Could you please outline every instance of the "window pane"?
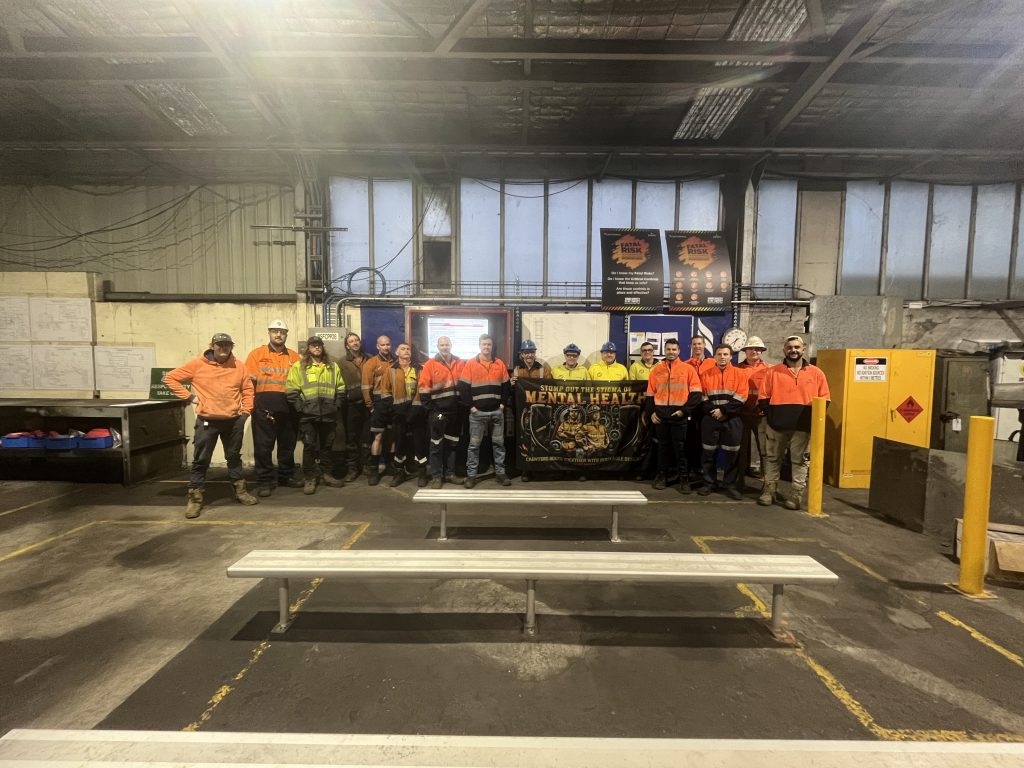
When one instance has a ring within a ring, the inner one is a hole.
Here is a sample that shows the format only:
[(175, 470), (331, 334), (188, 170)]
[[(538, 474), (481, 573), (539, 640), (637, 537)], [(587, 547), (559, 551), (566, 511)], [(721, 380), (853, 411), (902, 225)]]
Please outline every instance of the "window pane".
[(422, 191), (423, 209), (423, 221), (421, 225), (422, 234), (426, 237), (450, 237), (452, 232), (451, 221), (451, 189), (447, 186), (439, 186), (437, 187), (424, 187)]
[[(470, 179), (462, 179), (460, 187), (460, 238), (459, 242), (460, 280), (463, 285), (462, 294), (497, 295), (500, 260), (500, 190), (498, 182), (480, 182)], [(487, 282), (488, 286), (465, 284)]]
[[(760, 182), (757, 195), (757, 208), (754, 282), (761, 285), (772, 284), (792, 285), (794, 277), (794, 264), (797, 200), (797, 182), (784, 180)], [(771, 298), (766, 292), (764, 297)]]
[(933, 191), (933, 199), (927, 298), (932, 299), (964, 298), (970, 213), (971, 209), (972, 187), (936, 185)]
[(602, 279), (600, 228), (630, 228), (632, 220), (632, 182), (627, 180), (607, 179), (593, 184), (593, 212), (591, 238), (592, 256), (590, 281), (594, 283), (600, 283)]
[(969, 298), (1006, 299), (1007, 295), (1014, 221), (1013, 217), (1016, 189), (1014, 184), (978, 186), (973, 254)]
[(893, 182), (890, 189), (890, 200), (885, 281), (883, 294), (919, 300), (922, 294), (928, 201), (928, 184), (907, 182)]
[(683, 182), (680, 186), (679, 219), (679, 230), (718, 230), (720, 226), (720, 183), (718, 179)]
[(842, 270), (840, 288), (840, 293), (847, 295), (877, 295), (881, 255), (881, 248), (885, 190), (882, 184), (874, 182), (847, 182), (846, 189), (843, 236)]
[(543, 278), (544, 185), (540, 183), (521, 183), (505, 181), (505, 213), (504, 296), (541, 295)]
[[(331, 271), (332, 287), (337, 290), (345, 290), (347, 281), (343, 280), (356, 268), (369, 266), (369, 225), (368, 180), (355, 178), (332, 178), (330, 186), (331, 208), (331, 225), (335, 227), (347, 227), (348, 231), (331, 233)], [(362, 272), (351, 284), (351, 291), (364, 294), (369, 292), (369, 282), (367, 272)]]
[(1016, 252), (1014, 256), (1015, 269), (1014, 280), (1011, 290), (1011, 298), (1015, 299), (1024, 298), (1024, 254), (1024, 213), (1024, 203), (1020, 207), (1017, 225), (1017, 229), (1018, 235)]
[[(548, 215), (548, 294), (554, 296), (585, 296), (587, 242), (588, 238), (587, 223), (588, 182), (582, 181), (549, 184)], [(567, 283), (577, 284), (570, 288)]]
[(423, 257), (422, 273), (423, 277), (423, 287), (428, 290), (449, 290), (453, 287), (451, 277), (452, 271), (451, 256), (452, 244), (450, 240), (425, 240), (422, 247)]
[(374, 266), (383, 273), (389, 292), (397, 289), (399, 293), (409, 292), (407, 287), (413, 282), (413, 215), (412, 182), (408, 180), (373, 180), (374, 251)]

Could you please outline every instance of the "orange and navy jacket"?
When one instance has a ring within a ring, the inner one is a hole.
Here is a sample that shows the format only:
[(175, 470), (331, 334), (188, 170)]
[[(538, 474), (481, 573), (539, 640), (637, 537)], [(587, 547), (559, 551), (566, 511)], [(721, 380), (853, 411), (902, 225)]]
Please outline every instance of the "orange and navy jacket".
[(670, 419), (675, 411), (683, 410), (685, 416), (692, 412), (700, 403), (703, 397), (701, 386), (695, 367), (679, 359), (673, 362), (664, 359), (652, 368), (648, 382), (646, 408), (658, 415), (659, 419)]
[[(407, 404), (417, 407), (421, 407), (421, 399), (416, 387), (409, 388), (407, 374), (402, 368), (397, 359), (383, 374), (380, 381), (381, 399), (400, 409), (405, 408)], [(421, 380), (422, 372), (421, 368), (413, 363), (409, 364), (415, 373), (417, 383)]]
[(458, 385), (464, 362), (452, 354), (450, 362), (445, 362), (441, 355), (437, 354), (424, 364), (419, 378), (418, 393), (420, 401), (427, 410), (448, 414), (455, 412), (458, 405)]
[[(188, 400), (195, 396), (195, 412), (198, 417), (211, 420), (225, 420), (253, 412), (254, 389), (252, 381), (241, 362), (232, 355), (221, 365), (214, 360), (212, 349), (204, 354), (165, 374), (163, 381), (178, 398)], [(192, 383), (192, 394), (182, 385), (188, 382)]]
[(758, 402), (760, 389), (766, 372), (769, 366), (762, 360), (758, 360), (756, 364), (752, 365), (746, 360), (736, 367), (746, 372), (748, 376), (748, 395), (747, 400), (742, 410), (744, 414), (753, 416), (760, 414)]
[(288, 374), (292, 365), (299, 360), (299, 354), (295, 351), (287, 348), (278, 354), (267, 344), (252, 350), (246, 359), (245, 366), (255, 388), (254, 407), (274, 413), (285, 413), (290, 411), (285, 393)]
[(550, 379), (552, 376), (549, 365), (535, 360), (533, 364), (530, 368), (526, 367), (524, 362), (521, 357), (517, 359), (515, 368), (509, 373), (521, 378), (542, 379)]
[(691, 366), (696, 370), (698, 377), (705, 372), (716, 366), (714, 357), (704, 357), (700, 358), (692, 357), (682, 362)]
[(478, 355), (466, 361), (461, 372), (458, 387), (460, 401), (468, 409), (473, 407), (482, 412), (497, 411), (509, 396), (509, 382), (508, 369), (500, 359), (496, 358), (486, 363)]
[(361, 385), (364, 404), (368, 408), (372, 408), (375, 400), (379, 400), (381, 395), (380, 382), (384, 373), (394, 362), (393, 358), (384, 358), (378, 353), (364, 362), (361, 371)]
[(789, 368), (785, 362), (769, 367), (765, 373), (759, 394), (759, 402), (762, 411), (766, 414), (768, 426), (778, 431), (794, 431), (811, 432), (811, 404), (814, 397), (822, 397), (830, 401), (830, 394), (826, 378), (821, 369), (801, 359), (801, 366), (796, 369)]
[(719, 368), (717, 364), (712, 368), (701, 373), (700, 378), (704, 397), (703, 408), (705, 413), (709, 413), (716, 408), (721, 410), (727, 419), (739, 416), (748, 396), (748, 374), (730, 363), (724, 368)]

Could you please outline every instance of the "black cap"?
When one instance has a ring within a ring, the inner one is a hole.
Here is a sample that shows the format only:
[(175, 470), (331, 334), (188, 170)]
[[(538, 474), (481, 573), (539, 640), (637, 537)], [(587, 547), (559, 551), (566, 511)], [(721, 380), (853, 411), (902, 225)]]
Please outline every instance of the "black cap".
[(324, 346), (324, 343), (321, 337), (317, 336), (312, 336), (307, 339), (306, 345), (308, 346), (315, 345)]

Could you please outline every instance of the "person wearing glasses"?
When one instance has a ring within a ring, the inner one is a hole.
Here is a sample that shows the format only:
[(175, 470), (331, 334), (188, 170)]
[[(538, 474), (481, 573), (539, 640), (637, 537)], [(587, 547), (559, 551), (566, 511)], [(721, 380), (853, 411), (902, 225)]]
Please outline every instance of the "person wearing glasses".
[(563, 352), (565, 361), (557, 366), (552, 370), (551, 374), (554, 379), (566, 381), (586, 381), (590, 380), (587, 368), (580, 363), (581, 349), (574, 343), (569, 343), (564, 347)]

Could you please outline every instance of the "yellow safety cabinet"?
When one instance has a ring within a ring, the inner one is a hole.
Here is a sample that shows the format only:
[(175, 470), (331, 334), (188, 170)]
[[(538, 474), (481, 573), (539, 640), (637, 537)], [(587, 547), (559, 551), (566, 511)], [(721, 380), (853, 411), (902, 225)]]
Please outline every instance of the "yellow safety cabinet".
[(935, 350), (899, 349), (834, 349), (818, 351), (817, 363), (828, 379), (832, 402), (827, 411), (824, 468), (824, 482), (840, 488), (868, 488), (870, 484), (873, 441), (876, 436), (921, 447), (928, 447), (931, 435), (932, 407), (936, 354)]

